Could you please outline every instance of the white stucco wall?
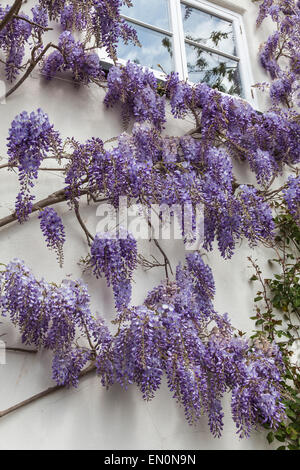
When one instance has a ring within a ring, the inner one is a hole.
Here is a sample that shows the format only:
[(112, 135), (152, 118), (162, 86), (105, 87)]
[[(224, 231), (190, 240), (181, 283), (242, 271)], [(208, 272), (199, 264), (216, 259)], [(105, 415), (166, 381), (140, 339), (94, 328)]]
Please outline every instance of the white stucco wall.
[[(269, 448), (262, 433), (255, 433), (250, 439), (241, 441), (236, 437), (234, 424), (231, 419), (229, 397), (224, 401), (226, 413), (224, 431), (221, 439), (215, 439), (210, 435), (205, 416), (197, 427), (191, 427), (186, 423), (183, 411), (172, 398), (164, 382), (154, 401), (147, 403), (143, 402), (138, 390), (133, 385), (126, 392), (115, 386), (107, 392), (102, 388), (97, 378), (92, 375), (82, 380), (78, 389), (63, 390), (0, 419), (0, 449), (188, 449), (262, 449)], [(31, 111), (41, 107), (64, 137), (73, 135), (81, 142), (93, 136), (99, 136), (104, 140), (117, 135), (123, 131), (117, 111), (107, 111), (102, 103), (104, 93), (94, 87), (74, 88), (71, 82), (56, 79), (48, 83), (35, 73), (5, 104), (0, 106), (0, 155), (5, 158), (8, 129), (13, 118), (23, 110)], [(81, 269), (77, 264), (80, 257), (88, 254), (84, 235), (65, 203), (54, 207), (62, 216), (66, 228), (65, 261), (63, 268), (59, 268), (54, 255), (48, 251), (39, 228), (38, 215), (33, 215), (30, 221), (22, 226), (16, 223), (1, 229), (1, 252), (0, 261), (4, 263), (15, 257), (23, 259), (33, 270), (35, 275), (57, 282), (71, 274), (73, 278), (81, 277)], [(250, 332), (253, 328), (253, 323), (249, 318), (252, 313), (255, 288), (249, 281), (252, 272), (248, 267), (247, 257), (249, 253), (255, 258), (265, 259), (264, 249), (249, 250), (246, 243), (242, 243), (231, 261), (224, 261), (217, 252), (208, 253), (207, 258), (215, 278), (217, 291), (215, 306), (219, 312), (228, 312), (235, 327)], [(16, 353), (7, 353), (7, 365), (0, 365), (0, 409), (4, 409), (52, 385), (49, 354), (41, 352), (35, 356)], [(244, 9), (244, 20), (255, 82), (267, 79), (257, 63), (257, 51), (259, 44), (266, 36), (266, 30), (256, 31), (255, 22), (257, 9), (250, 0), (240, 0), (238, 10)], [(89, 285), (93, 309), (99, 312), (109, 321), (113, 319), (113, 300), (111, 291), (104, 282), (84, 274), (83, 278)], [(16, 174), (1, 171), (0, 178), (0, 218), (13, 211), (18, 185)], [(142, 302), (148, 290), (157, 284), (164, 275), (163, 270), (154, 269), (145, 273), (140, 268), (134, 277), (133, 305)], [(63, 181), (60, 174), (42, 174), (35, 190), (37, 200), (62, 187)], [(81, 213), (90, 230), (94, 232), (97, 221), (95, 204), (88, 207), (82, 200)], [(176, 121), (170, 117), (166, 132), (175, 135), (182, 135), (193, 126), (189, 121)], [(163, 245), (176, 266), (178, 260), (184, 260), (184, 252), (181, 245), (164, 241)], [(6, 333), (5, 341), (10, 345), (20, 345), (19, 334), (5, 319), (0, 331)], [(153, 244), (143, 242), (144, 253), (158, 254)], [(240, 179), (247, 179), (247, 173), (243, 167), (237, 169)], [(236, 7), (236, 2), (219, 0), (221, 5)]]

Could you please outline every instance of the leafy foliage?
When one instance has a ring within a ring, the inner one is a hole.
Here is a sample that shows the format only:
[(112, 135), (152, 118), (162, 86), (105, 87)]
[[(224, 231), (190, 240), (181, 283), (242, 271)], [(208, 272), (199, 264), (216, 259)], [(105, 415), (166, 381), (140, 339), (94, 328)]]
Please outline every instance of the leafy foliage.
[[(257, 302), (256, 315), (252, 317), (259, 329), (252, 338), (264, 338), (272, 342), (276, 342), (281, 351), (285, 367), (285, 373), (282, 378), (282, 383), (285, 398), (283, 402), (286, 408), (287, 419), (281, 422), (277, 431), (268, 433), (267, 438), (270, 443), (275, 439), (282, 443), (279, 449), (300, 450), (300, 369), (297, 356), (297, 343), (300, 339), (299, 333), (300, 329), (300, 227), (283, 204), (276, 203), (278, 214), (275, 218), (277, 233), (274, 249), (277, 254), (277, 258), (270, 260), (271, 264), (276, 263), (281, 270), (270, 279), (263, 279), (262, 274), (257, 264), (253, 263), (256, 273), (251, 279), (260, 281), (262, 289), (254, 300)], [(264, 307), (259, 306), (263, 302)]]

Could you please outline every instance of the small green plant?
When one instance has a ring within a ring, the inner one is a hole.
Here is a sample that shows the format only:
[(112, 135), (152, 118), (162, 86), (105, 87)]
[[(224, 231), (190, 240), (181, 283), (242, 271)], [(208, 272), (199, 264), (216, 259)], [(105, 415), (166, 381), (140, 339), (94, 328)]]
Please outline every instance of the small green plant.
[(276, 210), (280, 212), (274, 219), (278, 233), (275, 239), (275, 243), (272, 247), (277, 256), (269, 260), (271, 264), (276, 263), (280, 271), (270, 279), (264, 279), (261, 270), (256, 262), (249, 258), (256, 273), (251, 277), (251, 281), (258, 281), (261, 287), (254, 298), (256, 315), (251, 317), (255, 322), (257, 329), (253, 337), (254, 341), (260, 338), (277, 343), (281, 351), (286, 368), (282, 383), (284, 402), (288, 419), (282, 422), (276, 432), (270, 431), (267, 435), (267, 439), (270, 444), (275, 440), (281, 443), (277, 450), (300, 450), (300, 368), (294, 353), (294, 347), (300, 339), (299, 331), (300, 325), (300, 227), (282, 204), (276, 202)]

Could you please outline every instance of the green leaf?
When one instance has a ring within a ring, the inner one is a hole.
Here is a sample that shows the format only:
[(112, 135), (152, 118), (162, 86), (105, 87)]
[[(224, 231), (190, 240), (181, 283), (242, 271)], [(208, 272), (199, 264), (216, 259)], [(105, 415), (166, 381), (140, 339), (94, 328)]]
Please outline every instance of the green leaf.
[(286, 439), (285, 432), (281, 430), (280, 430), (278, 431), (274, 434), (274, 435), (276, 439), (280, 442), (285, 442)]
[(299, 447), (295, 445), (289, 444), (288, 447), (289, 450), (299, 450)]
[(291, 409), (287, 409), (286, 412), (287, 416), (291, 418), (296, 419), (297, 417), (297, 416)]

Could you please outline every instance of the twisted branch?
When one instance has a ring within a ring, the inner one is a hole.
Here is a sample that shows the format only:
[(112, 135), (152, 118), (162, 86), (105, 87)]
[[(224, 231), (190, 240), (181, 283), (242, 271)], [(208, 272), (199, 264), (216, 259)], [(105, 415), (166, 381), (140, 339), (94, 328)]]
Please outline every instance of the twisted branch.
[[(57, 385), (55, 386), (49, 387), (49, 388), (39, 393), (34, 395), (27, 399), (22, 401), (17, 404), (2, 411), (0, 411), (0, 418), (1, 418), (25, 406), (34, 402), (39, 399), (49, 395), (55, 392), (64, 388), (66, 387), (63, 385)], [(79, 378), (82, 378), (88, 374), (96, 369), (95, 364), (93, 363), (90, 365), (80, 373)]]
[(19, 11), (22, 5), (22, 0), (15, 0), (14, 4), (12, 6), (0, 23), (0, 31), (13, 19), (14, 15), (18, 14)]
[[(33, 213), (39, 210), (48, 206), (56, 204), (67, 200), (66, 189), (64, 188), (53, 193), (46, 198), (43, 199), (39, 201), (32, 206), (32, 210), (31, 212)], [(17, 215), (15, 211), (14, 213), (1, 219), (0, 220), (0, 227), (6, 226), (7, 225), (17, 220)], [(80, 192), (80, 196), (88, 193), (88, 190), (81, 190)]]

